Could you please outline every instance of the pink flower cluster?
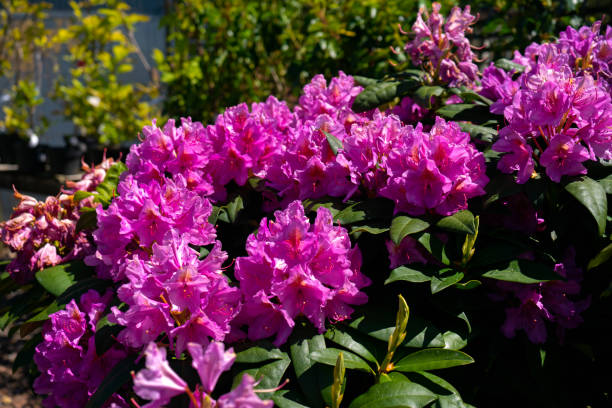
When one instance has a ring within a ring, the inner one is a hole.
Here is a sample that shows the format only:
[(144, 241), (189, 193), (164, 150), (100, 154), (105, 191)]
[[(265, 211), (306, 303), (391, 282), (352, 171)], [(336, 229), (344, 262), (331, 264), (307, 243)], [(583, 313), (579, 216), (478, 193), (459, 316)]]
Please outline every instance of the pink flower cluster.
[(320, 332), (324, 331), (325, 320), (338, 321), (348, 318), (352, 312), (350, 305), (359, 305), (367, 302), (367, 297), (360, 289), (370, 284), (370, 280), (360, 272), (361, 254), (357, 246), (352, 248), (346, 229), (334, 225), (330, 211), (320, 206), (313, 226), (309, 221), (300, 202), (295, 200), (286, 210), (275, 212), (275, 221), (262, 220), (257, 234), (249, 236), (246, 247), (248, 256), (236, 259), (235, 274), (245, 298), (245, 304), (236, 322), (237, 326), (248, 324), (248, 336), (252, 341), (276, 335), (274, 344), (281, 345), (285, 342), (295, 324), (294, 319), (301, 315), (306, 316)]
[[(36, 348), (34, 360), (41, 374), (34, 382), (34, 390), (40, 394), (48, 394), (43, 403), (45, 407), (79, 408), (84, 406), (113, 367), (128, 354), (118, 345), (114, 345), (100, 356), (96, 352), (95, 337), (96, 325), (112, 298), (112, 292), (108, 291), (104, 296), (100, 296), (96, 291), (90, 290), (82, 295), (78, 304), (73, 300), (67, 304), (65, 309), (52, 314), (43, 327), (43, 341)], [(105, 406), (128, 407), (121, 397), (115, 394), (109, 400)]]
[(127, 310), (123, 311), (116, 307), (112, 307), (112, 316), (108, 319), (126, 327), (117, 337), (120, 342), (131, 347), (139, 348), (154, 340), (163, 333), (167, 333), (172, 343), (176, 344), (176, 354), (180, 356), (188, 342), (206, 343), (209, 337), (221, 341), (230, 330), (230, 323), (240, 310), (240, 293), (238, 289), (229, 286), (227, 279), (222, 273), (221, 265), (227, 258), (227, 254), (221, 250), (221, 243), (217, 241), (214, 247), (204, 260), (199, 260), (197, 252), (188, 245), (188, 241), (175, 229), (168, 229), (160, 243), (154, 243), (151, 250), (152, 254), (148, 260), (136, 258), (128, 259), (124, 274), (129, 281), (118, 289), (118, 298), (127, 305)]
[(191, 391), (187, 383), (171, 368), (166, 359), (166, 350), (158, 347), (155, 343), (149, 343), (146, 349), (146, 368), (137, 373), (134, 378), (134, 391), (139, 397), (151, 401), (141, 408), (157, 408), (167, 405), (173, 397), (187, 393), (191, 399), (190, 408), (237, 408), (241, 407), (258, 408), (271, 408), (274, 403), (270, 400), (261, 400), (254, 391), (255, 381), (250, 375), (245, 374), (236, 388), (214, 400), (211, 395), (221, 374), (232, 366), (236, 356), (232, 348), (224, 350), (224, 344), (212, 341), (204, 350), (200, 344), (194, 343), (187, 344), (187, 348), (192, 358), (192, 366), (198, 373), (201, 382), (196, 387), (196, 391)]
[(574, 259), (575, 254), (571, 249), (565, 261), (556, 265), (554, 271), (567, 280), (556, 280), (530, 285), (506, 282), (499, 282), (498, 286), (502, 291), (512, 294), (519, 302), (519, 306), (506, 309), (506, 319), (501, 329), (504, 335), (510, 338), (514, 337), (517, 330), (524, 330), (532, 343), (545, 343), (547, 336), (546, 321), (557, 323), (558, 336), (562, 338), (563, 330), (579, 327), (583, 320), (580, 314), (587, 309), (590, 303), (590, 299), (572, 301), (568, 296), (577, 296), (580, 292), (580, 282), (582, 278), (582, 271), (575, 266)]
[[(470, 14), (470, 7), (466, 6), (464, 10), (458, 7), (454, 7), (446, 21), (439, 11), (442, 6), (434, 1), (432, 5), (432, 13), (428, 14), (424, 7), (419, 11), (416, 22), (412, 25), (412, 32), (415, 36), (413, 40), (405, 45), (404, 49), (411, 57), (414, 64), (423, 67), (428, 74), (428, 82), (438, 82), (447, 83), (452, 86), (465, 85), (473, 85), (477, 78), (478, 68), (473, 61), (474, 57), (469, 40), (465, 37), (465, 33), (471, 33), (471, 26), (478, 17)], [(422, 15), (426, 17), (425, 22)]]
[[(612, 159), (612, 104), (609, 85), (605, 79), (609, 59), (606, 55), (606, 43), (602, 38), (596, 47), (593, 35), (583, 38), (588, 47), (578, 41), (584, 33), (593, 33), (587, 27), (580, 30), (581, 36), (569, 27), (557, 44), (533, 44), (525, 50), (525, 57), (516, 52), (514, 61), (526, 66), (526, 71), (515, 80), (498, 68), (490, 67), (483, 72), (483, 94), (495, 100), (491, 108), (493, 113), (503, 113), (508, 125), (499, 131), (499, 140), (493, 145), (493, 149), (504, 154), (498, 164), (500, 170), (507, 173), (518, 172), (517, 183), (524, 183), (535, 174), (537, 163), (544, 168), (549, 178), (556, 182), (560, 181), (562, 176), (586, 174), (586, 169), (582, 163), (588, 160)], [(579, 61), (592, 61), (589, 69)], [(581, 49), (585, 53), (581, 58)]]
[(79, 202), (74, 201), (74, 193), (78, 191), (92, 192), (104, 179), (107, 171), (113, 163), (113, 159), (106, 159), (99, 165), (92, 168), (84, 164), (83, 169), (85, 173), (79, 182), (67, 182), (67, 187), (56, 197), (50, 196), (43, 202), (39, 202), (35, 198), (21, 194), (15, 191), (15, 197), (20, 200), (10, 219), (0, 224), (0, 238), (2, 242), (17, 253), (17, 257), (7, 266), (7, 271), (11, 273), (12, 277), (22, 283), (30, 281), (38, 270), (75, 259), (82, 259), (91, 252), (91, 246), (85, 232), (76, 232), (76, 226), (80, 216), (80, 208), (93, 206), (93, 197), (89, 197)]
[(449, 215), (459, 210), (467, 208), (467, 199), (484, 193), (484, 187), (488, 181), (485, 172), (485, 163), (483, 155), (470, 143), (469, 134), (462, 132), (457, 124), (445, 121), (438, 117), (430, 132), (424, 132), (420, 123), (416, 128), (402, 125), (396, 116), (375, 115), (374, 119), (364, 125), (354, 125), (342, 156), (347, 158), (346, 163), (351, 169), (351, 175), (355, 182), (361, 180), (367, 191), (377, 191), (378, 195), (392, 199), (396, 204), (395, 211), (418, 215), (430, 210), (442, 215)]

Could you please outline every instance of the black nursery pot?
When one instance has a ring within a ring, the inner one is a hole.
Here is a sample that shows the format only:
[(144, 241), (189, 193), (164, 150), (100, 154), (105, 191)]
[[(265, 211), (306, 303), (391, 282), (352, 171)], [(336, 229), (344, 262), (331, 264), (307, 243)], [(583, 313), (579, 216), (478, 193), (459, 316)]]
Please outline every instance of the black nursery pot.
[(71, 136), (64, 136), (65, 146), (63, 147), (49, 147), (48, 154), (49, 157), (50, 171), (55, 174), (71, 175), (80, 173), (82, 165), (81, 160), (84, 157), (86, 148), (85, 145), (76, 138)]
[(35, 173), (41, 173), (44, 171), (45, 163), (45, 159), (43, 150), (40, 146), (34, 147), (30, 147), (27, 140), (18, 137), (14, 145), (15, 149), (15, 156), (19, 172), (32, 174)]
[(0, 133), (0, 163), (11, 164), (17, 164), (16, 145), (19, 139), (19, 136), (13, 133)]

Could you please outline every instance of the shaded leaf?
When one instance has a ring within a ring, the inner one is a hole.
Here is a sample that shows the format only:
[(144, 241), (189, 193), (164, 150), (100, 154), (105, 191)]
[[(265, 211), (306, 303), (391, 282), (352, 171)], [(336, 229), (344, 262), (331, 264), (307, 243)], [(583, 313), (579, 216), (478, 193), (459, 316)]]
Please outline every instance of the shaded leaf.
[[(234, 388), (241, 381), (244, 374), (250, 374), (255, 380), (259, 382), (255, 389), (273, 389), (277, 387), (291, 362), (288, 358), (286, 359), (280, 359), (264, 365), (260, 367), (246, 370), (235, 376), (232, 388)], [(272, 397), (273, 392), (261, 392), (257, 394), (260, 398), (265, 399)]]
[(269, 360), (288, 359), (288, 355), (277, 348), (267, 349), (262, 347), (254, 346), (247, 349), (236, 354), (236, 363), (257, 363)]
[(293, 367), (301, 389), (313, 406), (320, 406), (324, 404), (321, 395), (321, 390), (327, 385), (331, 385), (331, 375), (329, 379), (329, 384), (323, 384), (324, 380), (321, 371), (321, 366), (317, 364), (310, 356), (311, 352), (325, 349), (325, 341), (323, 335), (317, 335), (309, 339), (300, 340), (290, 346), (290, 353)]
[(588, 177), (584, 177), (580, 180), (569, 183), (564, 188), (582, 204), (587, 208), (594, 218), (598, 226), (598, 231), (600, 235), (605, 233), (607, 210), (607, 197), (603, 185)]
[[(385, 281), (385, 285), (397, 281), (406, 281), (416, 283), (426, 282), (431, 280), (432, 275), (434, 274), (434, 270), (422, 271), (418, 270), (406, 267), (407, 266), (401, 266), (392, 270), (390, 276)], [(428, 268), (425, 265), (424, 268)]]
[(506, 268), (492, 270), (485, 273), (481, 276), (489, 278), (506, 281), (522, 283), (532, 283), (545, 282), (551, 280), (562, 280), (563, 278), (559, 275), (555, 273), (552, 267), (535, 262), (526, 260), (512, 260)]
[(314, 360), (320, 363), (335, 367), (339, 352), (343, 352), (345, 367), (349, 369), (355, 369), (364, 371), (374, 373), (372, 369), (364, 359), (355, 354), (348, 351), (334, 348), (326, 348), (326, 349), (315, 351), (310, 354), (310, 357)]
[(376, 359), (372, 353), (365, 347), (354, 339), (351, 335), (336, 328), (332, 328), (325, 333), (325, 338), (335, 343), (343, 346), (349, 350), (357, 354), (367, 360), (375, 364), (378, 364)]
[(350, 405), (349, 408), (419, 408), (424, 407), (433, 401), (437, 399), (437, 396), (427, 389), (420, 385), (412, 382), (402, 381), (394, 381), (390, 382), (386, 382), (374, 385), (365, 393), (356, 398)]
[(422, 371), (446, 368), (463, 365), (470, 364), (474, 362), (473, 358), (466, 354), (460, 351), (444, 349), (424, 349), (411, 354), (403, 358), (395, 364), (395, 370), (405, 372), (411, 372)]
[(444, 92), (444, 88), (437, 86), (422, 86), (417, 88), (412, 96), (415, 101), (423, 107), (430, 109), (432, 104), (432, 98), (438, 96), (442, 95)]
[(430, 285), (431, 293), (434, 294), (439, 292), (457, 283), (464, 277), (464, 273), (456, 271), (447, 268), (442, 270), (431, 278)]
[(526, 69), (525, 68), (524, 66), (513, 62), (507, 59), (503, 58), (496, 60), (495, 62), (495, 66), (509, 72), (522, 72)]
[(594, 258), (589, 261), (587, 269), (589, 270), (597, 267), (603, 264), (611, 258), (612, 258), (612, 244), (610, 244), (607, 246), (598, 253)]

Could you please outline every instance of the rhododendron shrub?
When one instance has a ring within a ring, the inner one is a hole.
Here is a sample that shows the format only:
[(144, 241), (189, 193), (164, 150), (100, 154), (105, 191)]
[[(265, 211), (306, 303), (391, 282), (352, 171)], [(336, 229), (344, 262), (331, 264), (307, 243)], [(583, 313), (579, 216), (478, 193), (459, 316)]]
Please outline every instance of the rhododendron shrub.
[(222, 407), (384, 407), (388, 406), (451, 407), (484, 406), (609, 406), (609, 377), (598, 375), (612, 356), (602, 329), (609, 321), (612, 252), (607, 194), (612, 193), (611, 157), (610, 28), (600, 23), (560, 33), (558, 40), (514, 51), (513, 57), (479, 65), (468, 35), (480, 23), (469, 7), (452, 9), (447, 16), (436, 3), (418, 13), (404, 49), (411, 60), (382, 79), (355, 77), (342, 72), (332, 79), (315, 74), (294, 106), (270, 96), (266, 101), (229, 107), (208, 125), (186, 118), (146, 126), (125, 160), (85, 168), (85, 177), (42, 202), (19, 193), (14, 215), (0, 227), (2, 240), (16, 254), (0, 277), (0, 327), (29, 336), (14, 365), (26, 368), (47, 406)]

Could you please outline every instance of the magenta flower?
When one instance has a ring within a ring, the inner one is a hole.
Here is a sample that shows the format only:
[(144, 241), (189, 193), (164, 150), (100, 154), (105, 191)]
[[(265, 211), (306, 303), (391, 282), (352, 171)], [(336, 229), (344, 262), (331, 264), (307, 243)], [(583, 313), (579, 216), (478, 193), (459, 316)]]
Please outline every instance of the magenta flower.
[(204, 352), (202, 346), (196, 343), (188, 343), (187, 348), (193, 360), (192, 365), (197, 370), (200, 377), (202, 388), (206, 394), (210, 394), (214, 388), (221, 373), (228, 370), (232, 365), (236, 357), (232, 348), (225, 350), (223, 343), (213, 341), (208, 346)]
[[(91, 290), (81, 296), (79, 305), (73, 300), (67, 304), (65, 309), (52, 314), (43, 327), (43, 340), (36, 348), (34, 360), (41, 374), (34, 382), (34, 389), (38, 394), (48, 394), (44, 401), (44, 406), (75, 407), (83, 407), (115, 365), (128, 355), (120, 346), (115, 345), (101, 355), (97, 355), (95, 341), (96, 324), (112, 298), (112, 292), (108, 291), (103, 297)], [(117, 406), (128, 407), (120, 396), (114, 395), (112, 399)]]
[(243, 375), (243, 376), (241, 381), (237, 387), (228, 393), (223, 395), (217, 401), (215, 408), (271, 408), (275, 405), (272, 400), (262, 400), (255, 394), (254, 389), (255, 381), (249, 374)]
[(247, 301), (236, 323), (249, 325), (248, 335), (252, 340), (276, 334), (275, 344), (279, 345), (285, 342), (294, 324), (293, 319), (300, 315), (306, 316), (320, 332), (324, 331), (325, 319), (342, 320), (350, 315), (351, 309), (348, 305), (366, 303), (367, 297), (358, 290), (371, 282), (359, 272), (361, 261), (357, 249), (351, 250), (349, 236), (342, 227), (333, 226), (331, 213), (323, 207), (318, 209), (315, 224), (311, 225), (300, 202), (295, 201), (285, 211), (275, 213), (276, 221), (262, 220), (257, 235), (250, 235), (247, 241), (247, 257), (239, 257), (236, 261), (235, 275), (241, 284), (241, 289)]
[(156, 344), (152, 342), (147, 347), (145, 351), (146, 355), (146, 368), (138, 372), (134, 378), (134, 392), (143, 399), (152, 400), (142, 408), (154, 408), (161, 407), (169, 403), (172, 398), (185, 392), (188, 388), (187, 383), (173, 371), (166, 360), (166, 350), (162, 348), (158, 348)]

